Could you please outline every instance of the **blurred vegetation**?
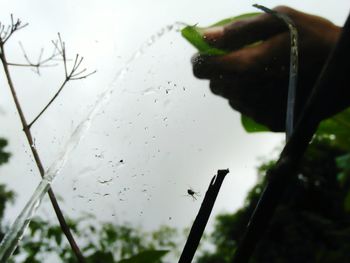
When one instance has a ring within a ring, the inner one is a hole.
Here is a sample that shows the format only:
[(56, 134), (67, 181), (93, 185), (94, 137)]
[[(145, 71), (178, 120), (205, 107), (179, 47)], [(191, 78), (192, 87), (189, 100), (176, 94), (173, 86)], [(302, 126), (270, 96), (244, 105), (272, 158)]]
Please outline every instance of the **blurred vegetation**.
[[(69, 220), (68, 223), (70, 228), (80, 242), (79, 243), (80, 248), (85, 256), (88, 263), (110, 263), (114, 262), (123, 263), (135, 263), (140, 262), (140, 257), (145, 258), (151, 263), (159, 263), (164, 262), (160, 259), (170, 250), (174, 250), (176, 245), (172, 240), (176, 234), (175, 230), (169, 227), (163, 226), (158, 230), (151, 233), (144, 232), (130, 225), (121, 225), (109, 223), (98, 223), (101, 225), (95, 226), (97, 221), (87, 217), (76, 220)], [(29, 233), (24, 238), (17, 252), (16, 258), (26, 258), (20, 262), (28, 263), (47, 262), (47, 258), (55, 259), (59, 259), (58, 262), (64, 262), (73, 263), (77, 262), (74, 255), (63, 234), (59, 226), (45, 221), (37, 216), (31, 223), (29, 229)]]
[[(350, 130), (345, 127), (350, 116), (347, 111), (322, 123), (307, 151), (300, 166), (300, 171), (283, 196), (273, 218), (261, 239), (250, 262), (255, 263), (282, 263), (307, 262), (332, 263), (349, 262), (350, 256), (350, 150), (349, 138)], [(86, 257), (88, 263), (110, 262), (129, 263), (136, 263), (140, 262), (157, 263), (164, 262), (163, 256), (170, 250), (177, 250), (179, 246), (175, 241), (179, 235), (177, 230), (164, 226), (157, 231), (146, 233), (136, 228), (126, 224), (120, 225), (109, 223), (102, 223), (97, 226), (91, 214), (82, 218), (69, 221), (69, 225), (79, 241), (81, 249)], [(275, 160), (270, 160), (262, 164), (258, 169), (258, 181), (248, 194), (243, 207), (234, 213), (220, 214), (216, 219), (214, 231), (209, 237), (214, 247), (205, 251), (197, 258), (196, 263), (223, 263), (230, 262), (246, 227), (247, 222), (255, 207), (266, 182), (264, 175), (268, 169), (274, 165)], [(25, 236), (16, 252), (13, 260), (28, 263), (47, 262), (48, 258), (54, 258), (58, 261), (72, 263), (77, 262), (59, 226), (37, 217), (30, 223), (29, 234)], [(14, 200), (14, 193), (6, 189), (4, 185), (0, 185), (0, 231), (2, 237), (7, 226), (3, 222), (4, 211), (7, 203)], [(11, 155), (4, 150), (7, 144), (4, 139), (0, 139), (0, 165), (6, 163)]]
[[(4, 214), (6, 208), (6, 204), (8, 204), (8, 202), (13, 202), (15, 196), (13, 192), (6, 189), (5, 185), (1, 184), (0, 185), (0, 238), (2, 239), (3, 236), (6, 228), (3, 224), (3, 220)], [(0, 166), (8, 162), (10, 155), (11, 154), (4, 150), (7, 145), (7, 141), (5, 139), (1, 138), (0, 138)]]
[[(98, 226), (92, 215), (88, 215), (84, 217), (74, 220), (68, 220), (69, 226), (80, 242), (80, 247), (86, 257), (86, 263), (110, 263), (114, 262), (123, 263), (132, 263), (145, 262), (144, 259), (149, 263), (163, 263), (162, 258), (167, 254), (169, 250), (176, 250), (177, 245), (175, 241), (178, 234), (176, 229), (166, 226), (161, 226), (158, 230), (148, 233), (127, 224), (121, 225), (109, 223), (101, 223)], [(77, 262), (75, 257), (58, 224), (54, 224), (36, 216), (30, 223), (28, 233), (25, 235), (10, 262), (38, 263), (51, 261), (73, 263)], [(7, 190), (5, 185), (0, 185), (0, 239), (2, 239), (9, 225), (5, 223), (3, 218), (6, 205), (10, 202), (14, 202), (15, 197), (14, 192)], [(8, 142), (4, 139), (0, 138), (0, 165), (4, 164), (10, 159), (10, 154), (4, 150)]]
[[(296, 263), (302, 262), (335, 263), (350, 262), (350, 161), (349, 146), (350, 130), (345, 127), (350, 119), (349, 111), (346, 111), (322, 123), (307, 151), (300, 166), (300, 171), (283, 196), (273, 218), (257, 246), (250, 263)], [(219, 215), (216, 219), (214, 231), (209, 237), (215, 249), (203, 253), (198, 259), (196, 263), (230, 263), (248, 221), (255, 207), (266, 182), (264, 176), (265, 172), (276, 162), (272, 160), (261, 165), (258, 171), (259, 181), (248, 194), (244, 206), (233, 214), (228, 213)]]

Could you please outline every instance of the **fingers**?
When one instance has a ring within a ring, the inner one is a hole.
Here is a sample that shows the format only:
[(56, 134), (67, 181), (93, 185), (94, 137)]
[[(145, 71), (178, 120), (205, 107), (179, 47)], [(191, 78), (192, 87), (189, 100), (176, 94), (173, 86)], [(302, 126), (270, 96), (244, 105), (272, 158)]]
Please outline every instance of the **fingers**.
[(275, 36), (257, 45), (244, 48), (232, 52), (226, 55), (219, 56), (197, 55), (192, 59), (194, 75), (199, 78), (205, 78), (209, 79), (213, 78), (217, 78), (221, 75), (238, 75), (243, 76), (247, 75), (256, 77), (259, 76), (269, 77), (283, 73), (288, 68), (289, 54), (289, 36), (287, 32)]
[[(254, 17), (243, 19), (229, 24), (222, 27), (217, 27), (209, 28), (204, 31), (204, 36), (208, 42), (217, 47), (232, 50), (234, 50), (261, 40), (265, 40), (275, 35), (288, 30), (287, 25), (279, 19), (269, 14), (264, 13)], [(293, 17), (296, 11), (288, 7), (282, 6), (274, 8), (275, 11), (286, 14), (289, 16)]]
[(267, 126), (274, 131), (280, 131), (284, 129), (285, 109), (285, 103), (286, 105), (288, 79), (282, 78), (275, 78), (262, 81), (260, 79), (252, 78), (249, 79), (238, 76), (232, 77), (227, 77), (220, 79), (210, 79), (210, 88), (213, 93), (227, 99), (231, 107), (245, 115), (254, 119), (254, 120)]

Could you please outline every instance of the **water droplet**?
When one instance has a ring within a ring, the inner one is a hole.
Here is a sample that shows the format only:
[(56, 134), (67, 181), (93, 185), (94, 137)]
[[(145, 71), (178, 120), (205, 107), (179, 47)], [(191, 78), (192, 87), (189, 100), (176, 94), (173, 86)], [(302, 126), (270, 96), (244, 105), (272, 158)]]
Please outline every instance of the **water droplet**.
[(155, 93), (155, 89), (152, 87), (145, 89), (142, 93), (142, 95), (147, 95), (154, 94)]

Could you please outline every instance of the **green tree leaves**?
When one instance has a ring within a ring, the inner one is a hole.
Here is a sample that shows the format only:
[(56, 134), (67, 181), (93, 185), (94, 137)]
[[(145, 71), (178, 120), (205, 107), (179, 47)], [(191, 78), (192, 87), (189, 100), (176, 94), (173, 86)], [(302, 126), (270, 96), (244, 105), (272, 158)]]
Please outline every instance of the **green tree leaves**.
[(118, 262), (119, 263), (157, 263), (161, 261), (159, 260), (169, 252), (168, 250), (146, 250), (148, 251), (143, 251), (138, 254), (127, 259), (124, 259)]
[(1, 138), (0, 138), (0, 165), (2, 165), (7, 162), (8, 162), (8, 161), (10, 157), (10, 153), (7, 152), (3, 149), (7, 146), (7, 141), (5, 139)]

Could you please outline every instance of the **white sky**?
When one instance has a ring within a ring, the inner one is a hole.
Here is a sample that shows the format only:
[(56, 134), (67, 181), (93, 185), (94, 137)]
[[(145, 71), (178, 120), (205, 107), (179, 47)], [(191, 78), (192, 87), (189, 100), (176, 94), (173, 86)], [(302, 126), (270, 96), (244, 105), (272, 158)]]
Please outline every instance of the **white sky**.
[[(189, 226), (198, 210), (201, 199), (195, 202), (184, 196), (189, 186), (201, 193), (202, 198), (211, 178), (217, 169), (229, 168), (231, 172), (224, 183), (213, 212), (233, 211), (241, 205), (247, 190), (254, 184), (258, 157), (274, 157), (284, 135), (268, 134), (251, 135), (244, 133), (239, 122), (239, 114), (230, 109), (226, 101), (211, 94), (208, 88), (208, 82), (196, 79), (192, 76), (190, 58), (195, 51), (177, 32), (173, 31), (163, 36), (138, 59), (130, 65), (130, 71), (122, 81), (113, 82), (115, 75), (138, 48), (152, 35), (165, 26), (178, 21), (194, 24), (207, 25), (223, 18), (255, 11), (251, 6), (255, 1), (202, 1), (197, 0), (107, 1), (69, 1), (35, 0), (31, 1), (1, 0), (0, 22), (8, 22), (10, 13), (31, 24), (15, 36), (8, 44), (8, 60), (12, 62), (24, 62), (17, 41), (21, 41), (29, 54), (36, 58), (42, 46), (51, 51), (50, 41), (60, 32), (67, 44), (68, 53), (72, 56), (77, 52), (85, 57), (85, 65), (92, 70), (97, 69), (98, 73), (85, 80), (69, 84), (58, 99), (33, 128), (37, 147), (46, 168), (53, 162), (76, 125), (81, 121), (103, 90), (114, 84), (116, 90), (110, 103), (95, 120), (90, 131), (77, 149), (53, 186), (56, 193), (64, 199), (62, 205), (67, 214), (74, 217), (84, 212), (94, 213), (99, 220), (128, 221), (152, 230), (163, 223), (184, 228)], [(0, 77), (0, 136), (9, 139), (9, 151), (13, 154), (10, 163), (0, 169), (0, 181), (8, 183), (9, 187), (17, 192), (17, 203), (8, 209), (7, 218), (11, 221), (20, 211), (39, 181), (39, 176), (31, 157), (3, 75)], [(22, 104), (28, 120), (32, 119), (57, 89), (62, 79), (62, 67), (44, 69), (40, 78), (28, 69), (13, 69), (12, 74)], [(340, 25), (344, 22), (349, 11), (350, 1), (288, 1), (289, 6), (325, 17)], [(45, 202), (39, 213), (50, 218), (54, 218), (51, 207)], [(258, 2), (270, 8), (283, 3), (283, 1), (264, 1)], [(102, 184), (98, 182), (111, 179), (110, 183)], [(123, 158), (124, 165), (117, 164)]]

